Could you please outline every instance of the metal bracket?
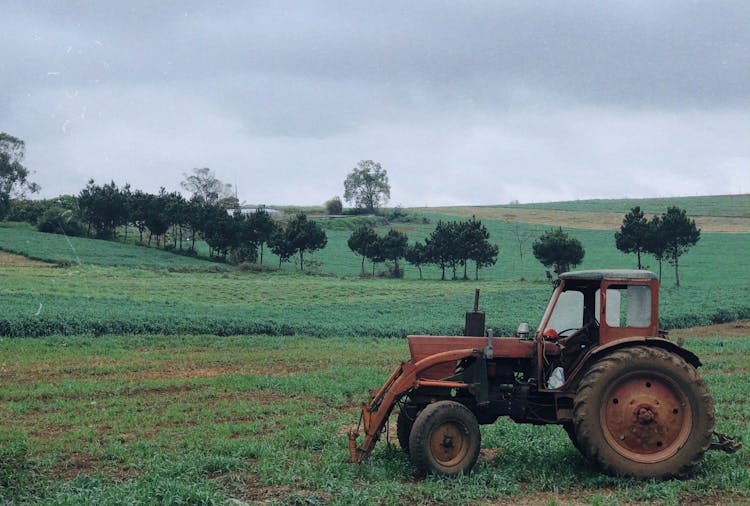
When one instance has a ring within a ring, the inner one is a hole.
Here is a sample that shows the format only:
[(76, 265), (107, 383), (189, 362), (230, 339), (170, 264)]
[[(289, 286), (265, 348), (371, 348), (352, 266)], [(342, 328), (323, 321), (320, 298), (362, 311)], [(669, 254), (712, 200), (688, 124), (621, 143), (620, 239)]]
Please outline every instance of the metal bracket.
[(743, 447), (742, 442), (736, 441), (737, 437), (735, 436), (730, 436), (714, 431), (713, 435), (715, 435), (719, 440), (715, 442), (712, 442), (708, 449), (713, 450), (721, 450), (727, 453), (734, 453)]

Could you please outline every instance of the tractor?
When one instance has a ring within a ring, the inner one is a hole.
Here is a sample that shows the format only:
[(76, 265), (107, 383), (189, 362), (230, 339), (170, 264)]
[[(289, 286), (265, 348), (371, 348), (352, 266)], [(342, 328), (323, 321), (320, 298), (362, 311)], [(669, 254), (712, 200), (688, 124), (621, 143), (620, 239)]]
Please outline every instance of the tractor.
[[(387, 426), (387, 420), (397, 405), (396, 438), (420, 474), (452, 476), (470, 472), (478, 460), (481, 444), (480, 424), (491, 424), (504, 415), (518, 423), (561, 425), (578, 451), (611, 474), (657, 479), (685, 476), (709, 448), (734, 452), (742, 446), (732, 438), (715, 432), (714, 401), (696, 369), (702, 364), (697, 356), (674, 342), (658, 326), (659, 281), (654, 273), (642, 270), (591, 270), (562, 273), (554, 283), (554, 290), (535, 333), (530, 333), (528, 324), (522, 322), (515, 337), (494, 337), (492, 329), (485, 329), (484, 313), (478, 310), (478, 289), (473, 311), (467, 312), (464, 336), (407, 336), (411, 359), (399, 365), (382, 387), (371, 393), (369, 402), (363, 403), (358, 427), (349, 432), (350, 461), (359, 463), (369, 455)], [(359, 430), (365, 431), (360, 443)]]

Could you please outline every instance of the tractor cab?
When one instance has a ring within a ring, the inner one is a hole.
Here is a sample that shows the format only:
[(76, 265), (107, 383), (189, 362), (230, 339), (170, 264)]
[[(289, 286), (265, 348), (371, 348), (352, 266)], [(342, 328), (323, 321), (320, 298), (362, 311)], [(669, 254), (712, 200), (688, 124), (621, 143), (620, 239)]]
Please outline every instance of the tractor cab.
[(588, 353), (598, 347), (627, 338), (643, 339), (648, 337), (665, 338), (666, 334), (658, 331), (658, 280), (655, 274), (649, 271), (631, 270), (594, 270), (563, 273), (555, 283), (555, 288), (537, 329), (536, 336), (541, 348), (543, 343), (554, 343), (557, 347), (546, 361), (539, 361), (539, 369), (543, 377), (548, 377), (558, 367), (562, 368), (559, 374), (572, 372)]

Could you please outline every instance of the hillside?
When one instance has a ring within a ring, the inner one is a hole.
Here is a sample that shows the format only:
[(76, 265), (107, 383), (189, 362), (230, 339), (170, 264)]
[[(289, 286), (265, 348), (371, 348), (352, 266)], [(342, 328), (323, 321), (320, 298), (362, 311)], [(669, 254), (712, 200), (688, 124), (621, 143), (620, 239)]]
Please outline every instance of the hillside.
[(750, 195), (731, 195), (725, 196), (634, 199), (592, 200), (494, 206), (462, 206), (427, 208), (416, 208), (412, 211), (466, 218), (474, 215), (482, 219), (486, 219), (596, 230), (617, 230), (622, 222), (623, 215), (635, 206), (639, 206), (647, 215), (664, 213), (669, 206), (677, 206), (686, 210), (703, 232), (716, 233), (750, 233)]
[[(460, 333), (464, 311), (471, 306), (474, 286), (482, 289), (481, 305), (488, 315), (488, 324), (501, 333), (512, 333), (521, 320), (536, 324), (550, 291), (543, 266), (531, 255), (531, 243), (550, 225), (484, 218), (491, 240), (500, 246), (497, 265), (480, 270), (480, 281), (441, 281), (437, 267), (425, 267), (422, 282), (416, 267), (405, 265), (405, 279), (360, 279), (361, 259), (347, 248), (346, 241), (357, 219), (323, 221), (328, 233), (328, 246), (313, 256), (319, 276), (299, 273), (296, 263), (283, 263), (282, 272), (247, 273), (224, 265), (135, 245), (38, 233), (28, 226), (0, 225), (0, 248), (68, 267), (52, 269), (48, 263), (27, 263), (13, 256), (0, 263), (0, 303), (5, 308), (0, 318), (0, 335), (25, 336), (124, 333), (188, 333), (341, 336), (403, 336), (409, 333)], [(661, 317), (664, 328), (720, 322), (750, 317), (750, 280), (747, 275), (750, 233), (713, 233), (704, 231), (700, 242), (680, 259), (681, 289), (674, 288), (673, 268), (664, 262)], [(587, 253), (580, 268), (634, 268), (635, 257), (616, 250), (612, 230), (567, 228), (583, 245)], [(438, 219), (456, 219), (456, 215), (432, 214), (430, 223), (393, 223), (413, 241), (427, 237)], [(266, 251), (265, 266), (276, 268), (278, 259)], [(542, 210), (501, 207), (479, 209), (538, 212)], [(654, 271), (659, 265), (648, 255), (643, 262)], [(380, 263), (375, 272), (384, 270)]]

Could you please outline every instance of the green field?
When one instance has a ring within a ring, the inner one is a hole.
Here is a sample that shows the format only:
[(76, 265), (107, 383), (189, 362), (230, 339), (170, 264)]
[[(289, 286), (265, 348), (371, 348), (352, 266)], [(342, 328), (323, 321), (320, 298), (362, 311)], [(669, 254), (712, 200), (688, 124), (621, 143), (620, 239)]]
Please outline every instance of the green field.
[(63, 235), (38, 232), (26, 223), (0, 223), (0, 249), (25, 256), (29, 258), (68, 265), (88, 265), (121, 266), (144, 268), (179, 268), (202, 269), (212, 267), (212, 263), (203, 260), (177, 255), (153, 248), (102, 240), (76, 237), (68, 237)]
[[(743, 504), (750, 500), (750, 454), (747, 450), (731, 455), (709, 451), (691, 479), (657, 482), (603, 476), (577, 453), (560, 427), (520, 425), (504, 420), (482, 428), (483, 451), (474, 474), (457, 480), (417, 479), (407, 457), (395, 443), (380, 442), (369, 460), (361, 465), (347, 464), (346, 432), (358, 419), (357, 405), (409, 353), (403, 340), (249, 336), (227, 337), (182, 335), (176, 337), (148, 336), (57, 337), (34, 340), (2, 339), (0, 378), (0, 500), (14, 503), (83, 504), (223, 504), (228, 497), (247, 502), (268, 501), (279, 504), (404, 504), (409, 503), (460, 504), (493, 501), (528, 504)], [(750, 334), (744, 337), (689, 339), (686, 346), (704, 359), (703, 373), (717, 402), (718, 430), (750, 439), (750, 407), (745, 396), (750, 386), (747, 357), (750, 353)]]
[[(0, 268), (0, 336), (28, 336), (121, 333), (207, 333), (223, 335), (249, 334), (334, 336), (338, 335), (402, 337), (410, 333), (452, 334), (461, 332), (464, 311), (471, 307), (475, 286), (482, 290), (481, 306), (488, 313), (488, 324), (500, 333), (513, 333), (520, 321), (537, 324), (551, 288), (541, 265), (531, 256), (529, 240), (521, 260), (511, 223), (487, 222), (493, 240), (502, 245), (498, 265), (480, 271), (480, 281), (440, 281), (440, 272), (434, 267), (424, 268), (425, 280), (419, 281), (416, 268), (406, 266), (406, 279), (360, 279), (360, 259), (345, 247), (349, 230), (329, 230), (329, 246), (314, 256), (324, 276), (301, 275), (293, 264), (285, 264), (282, 272), (245, 273), (222, 265), (142, 247), (80, 238), (86, 261), (66, 268), (24, 267)], [(673, 288), (673, 269), (665, 262), (661, 319), (664, 328), (706, 324), (750, 317), (750, 281), (747, 270), (750, 234), (704, 234), (700, 242), (681, 259), (682, 288)], [(611, 231), (571, 230), (583, 243), (587, 253), (581, 268), (633, 268), (635, 258), (615, 250)], [(48, 260), (54, 258), (55, 244), (66, 239), (62, 236), (38, 233), (26, 227), (1, 228), (0, 247)], [(423, 237), (434, 225), (408, 225), (413, 238)], [(112, 266), (131, 258), (139, 268)], [(544, 228), (527, 224), (530, 231)]]
[(634, 199), (603, 199), (560, 202), (535, 203), (512, 206), (502, 206), (511, 208), (518, 207), (575, 211), (614, 212), (626, 213), (635, 205), (640, 206), (643, 212), (649, 214), (664, 213), (668, 206), (677, 206), (687, 211), (690, 216), (746, 217), (750, 217), (750, 194), (739, 195), (712, 196), (706, 197), (681, 197)]
[[(314, 255), (316, 274), (300, 273), (295, 264), (284, 264), (281, 272), (248, 272), (225, 265), (135, 245), (38, 233), (26, 225), (0, 223), (0, 249), (49, 262), (24, 264), (0, 252), (0, 308), (0, 502), (23, 504), (225, 504), (227, 499), (278, 504), (483, 504), (489, 502), (504, 504), (747, 504), (750, 500), (750, 462), (747, 450), (734, 455), (709, 453), (688, 481), (645, 482), (602, 475), (577, 453), (560, 427), (531, 427), (504, 421), (482, 428), (484, 449), (475, 473), (457, 480), (419, 479), (399, 447), (381, 443), (365, 465), (347, 465), (346, 431), (358, 418), (357, 407), (409, 351), (402, 337), (410, 333), (461, 334), (465, 311), (472, 307), (474, 287), (482, 289), (481, 306), (496, 334), (512, 334), (521, 320), (536, 326), (551, 290), (544, 268), (531, 255), (532, 239), (554, 224), (529, 224), (500, 220), (484, 221), (501, 250), (497, 265), (480, 271), (480, 281), (440, 281), (436, 267), (425, 268), (423, 281), (415, 268), (407, 265), (405, 279), (361, 278), (360, 260), (345, 245), (355, 218), (325, 222), (329, 245)], [(661, 327), (676, 328), (750, 318), (750, 233), (703, 233), (700, 242), (680, 259), (681, 288), (675, 288), (672, 267), (665, 262), (661, 295)], [(688, 339), (686, 346), (703, 358), (703, 374), (717, 402), (718, 430), (749, 440), (750, 335), (744, 326), (739, 333)], [(635, 256), (616, 251), (612, 231), (568, 229), (587, 249), (582, 268), (634, 268)], [(430, 223), (395, 223), (414, 240), (424, 239), (438, 219), (457, 219), (432, 213)], [(712, 197), (699, 204), (710, 213), (732, 213), (728, 203)], [(276, 267), (278, 260), (267, 251), (265, 265)], [(527, 236), (520, 258), (517, 235)], [(656, 262), (646, 255), (644, 262), (656, 271)]]

